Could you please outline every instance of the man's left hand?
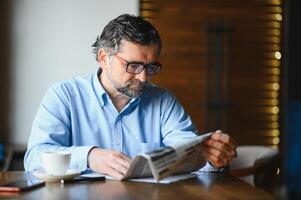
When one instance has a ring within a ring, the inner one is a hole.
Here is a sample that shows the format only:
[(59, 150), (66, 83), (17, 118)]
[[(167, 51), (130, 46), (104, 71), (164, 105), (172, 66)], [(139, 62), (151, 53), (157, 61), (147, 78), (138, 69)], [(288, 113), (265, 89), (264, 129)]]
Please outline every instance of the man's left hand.
[(208, 161), (215, 167), (217, 168), (224, 167), (229, 164), (233, 157), (236, 157), (236, 150), (237, 144), (234, 139), (229, 136), (228, 134), (222, 133), (222, 131), (220, 130), (216, 130), (208, 139), (204, 141), (203, 146), (204, 144), (204, 152), (206, 156)]

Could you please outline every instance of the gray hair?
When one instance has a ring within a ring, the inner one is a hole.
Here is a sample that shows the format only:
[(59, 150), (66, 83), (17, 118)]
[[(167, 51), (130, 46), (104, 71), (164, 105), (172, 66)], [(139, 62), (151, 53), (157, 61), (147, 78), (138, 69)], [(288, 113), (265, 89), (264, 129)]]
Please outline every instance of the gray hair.
[(98, 62), (98, 53), (100, 49), (104, 49), (104, 50), (112, 55), (120, 51), (120, 47), (122, 40), (127, 40), (125, 41), (134, 42), (143, 45), (158, 45), (158, 56), (161, 51), (161, 39), (158, 32), (152, 24), (141, 17), (127, 14), (124, 14), (110, 21), (105, 27), (103, 31), (100, 36), (98, 36), (94, 44), (92, 45), (93, 49), (92, 51), (96, 54), (96, 59)]

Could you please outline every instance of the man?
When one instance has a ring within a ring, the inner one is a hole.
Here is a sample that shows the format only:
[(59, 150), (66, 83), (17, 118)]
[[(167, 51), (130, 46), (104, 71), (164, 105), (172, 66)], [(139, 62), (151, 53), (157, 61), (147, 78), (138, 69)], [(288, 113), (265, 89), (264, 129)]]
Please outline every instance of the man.
[[(150, 79), (160, 71), (159, 57), (161, 50), (161, 40), (157, 31), (151, 24), (140, 17), (124, 14), (109, 22), (93, 46), (99, 67), (96, 73), (88, 78), (74, 78), (57, 84), (51, 87), (43, 99), (34, 120), (28, 145), (28, 149), (25, 156), (25, 169), (29, 171), (41, 168), (40, 156), (42, 152), (52, 150), (67, 150), (71, 152), (71, 168), (77, 168), (83, 170), (91, 169), (96, 172), (106, 174), (118, 179), (122, 177), (130, 166), (131, 158), (140, 153), (149, 151), (178, 142), (195, 137), (197, 132), (189, 117), (176, 99), (168, 92), (150, 83)], [(202, 155), (206, 157), (212, 167), (218, 168), (226, 166), (234, 156), (236, 145), (232, 138), (220, 131), (216, 131), (204, 144), (204, 151)]]

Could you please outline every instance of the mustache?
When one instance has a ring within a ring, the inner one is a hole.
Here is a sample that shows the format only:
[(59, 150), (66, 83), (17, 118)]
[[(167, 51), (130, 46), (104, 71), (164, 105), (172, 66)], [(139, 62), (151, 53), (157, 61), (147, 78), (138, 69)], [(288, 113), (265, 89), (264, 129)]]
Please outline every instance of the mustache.
[(138, 85), (138, 87), (142, 89), (142, 88), (145, 89), (149, 87), (151, 85), (149, 81), (145, 81), (143, 82), (137, 79), (133, 79), (135, 80), (131, 80), (127, 85), (127, 87), (131, 87), (131, 85)]
[(119, 88), (117, 90), (122, 93), (131, 98), (141, 96), (148, 88), (151, 84), (148, 81), (142, 82), (140, 80), (134, 79), (135, 80), (131, 80), (127, 85), (127, 86)]
[(150, 84), (149, 81), (145, 81), (143, 82), (137, 79), (132, 79), (134, 80), (130, 80), (129, 85), (134, 84), (138, 84), (141, 85), (139, 84), (144, 85), (149, 85)]

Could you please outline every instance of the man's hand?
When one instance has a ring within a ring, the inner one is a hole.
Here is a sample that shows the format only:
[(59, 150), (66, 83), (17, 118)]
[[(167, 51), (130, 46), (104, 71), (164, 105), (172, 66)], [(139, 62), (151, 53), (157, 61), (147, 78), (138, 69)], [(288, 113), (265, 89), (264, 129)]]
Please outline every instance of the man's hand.
[(232, 158), (236, 156), (236, 151), (237, 143), (227, 134), (221, 132), (223, 131), (217, 130), (211, 136), (211, 137), (206, 140), (205, 139), (204, 146), (205, 154), (207, 158), (207, 159), (213, 166), (218, 168), (221, 167), (227, 166), (232, 159)]
[(131, 159), (125, 155), (120, 152), (115, 151), (111, 150), (97, 148), (93, 148), (89, 153), (88, 158), (88, 162), (89, 166), (93, 171), (107, 175), (108, 175), (116, 179), (121, 180), (127, 171), (131, 163)]

